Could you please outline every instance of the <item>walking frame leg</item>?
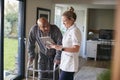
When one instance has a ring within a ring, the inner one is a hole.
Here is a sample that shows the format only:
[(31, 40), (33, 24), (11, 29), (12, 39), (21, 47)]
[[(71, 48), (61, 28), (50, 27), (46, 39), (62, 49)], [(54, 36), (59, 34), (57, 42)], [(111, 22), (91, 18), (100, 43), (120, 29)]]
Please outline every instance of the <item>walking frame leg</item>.
[[(36, 73), (35, 68), (35, 62), (34, 60), (32, 64), (30, 64), (30, 60), (28, 60), (26, 72), (26, 80), (30, 80), (28, 79), (29, 77), (29, 71), (32, 71), (33, 76), (32, 74), (32, 76), (33, 80), (35, 80), (35, 71)], [(53, 69), (52, 73), (53, 71), (53, 80), (55, 80), (55, 77), (56, 73), (55, 75), (56, 71), (57, 70), (58, 70), (60, 74), (59, 65), (58, 67), (56, 63), (54, 63)], [(38, 66), (39, 68), (39, 63)], [(38, 60), (38, 62), (39, 62), (39, 61)], [(31, 69), (30, 70), (30, 68), (31, 68)], [(38, 69), (38, 71), (39, 71), (39, 70)], [(59, 75), (58, 74), (58, 76), (59, 76)], [(38, 79), (39, 79), (39, 78), (38, 77)]]
[(26, 71), (26, 80), (28, 80), (29, 74), (29, 67), (30, 61), (28, 60)]
[[(60, 74), (59, 65), (58, 66), (55, 62), (54, 64), (53, 69), (53, 80), (55, 80), (55, 76), (56, 72), (55, 74), (56, 70), (58, 70), (59, 73), (58, 74)], [(59, 76), (60, 75), (58, 75), (58, 76)]]
[[(30, 70), (32, 71), (32, 73), (33, 75), (32, 76), (33, 76), (33, 80), (35, 79), (35, 71), (34, 70), (35, 69), (35, 65), (34, 65), (35, 61), (34, 60), (32, 64), (30, 64), (30, 60), (29, 59), (27, 64), (27, 69), (26, 69), (26, 80), (29, 80), (28, 78), (29, 78), (29, 72)], [(31, 68), (31, 69), (30, 69)], [(31, 70), (32, 69), (32, 70)]]

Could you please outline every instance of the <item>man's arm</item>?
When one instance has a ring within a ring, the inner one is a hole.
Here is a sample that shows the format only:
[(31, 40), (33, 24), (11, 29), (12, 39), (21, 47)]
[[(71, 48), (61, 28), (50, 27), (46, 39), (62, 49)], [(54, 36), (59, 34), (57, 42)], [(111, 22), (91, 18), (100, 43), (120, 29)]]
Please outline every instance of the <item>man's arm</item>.
[[(56, 32), (55, 30), (55, 36), (57, 46), (58, 45), (62, 45), (62, 34), (59, 28), (56, 26), (57, 28)], [(61, 51), (57, 50), (56, 49), (56, 54), (54, 59), (56, 63), (56, 60), (58, 64), (61, 58)]]
[(33, 30), (36, 30), (32, 27), (29, 33), (28, 40), (28, 53), (30, 61), (32, 61), (35, 57), (35, 40), (36, 42), (35, 35), (35, 31)]

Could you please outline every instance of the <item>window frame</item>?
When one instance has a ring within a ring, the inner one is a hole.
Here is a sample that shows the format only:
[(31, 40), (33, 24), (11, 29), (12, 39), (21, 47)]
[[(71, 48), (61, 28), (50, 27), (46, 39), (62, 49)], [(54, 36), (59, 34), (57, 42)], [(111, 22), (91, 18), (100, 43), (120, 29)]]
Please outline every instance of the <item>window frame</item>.
[[(25, 22), (26, 18), (25, 20), (26, 16), (26, 0), (18, 0), (19, 2), (19, 13), (20, 11), (18, 18), (18, 25), (19, 29), (18, 38), (18, 46), (19, 44), (18, 49), (19, 47), (18, 52), (18, 74), (11, 80), (20, 80), (24, 78), (25, 76), (25, 38), (26, 40), (25, 36), (26, 38), (25, 33), (26, 29), (25, 31), (26, 27), (25, 26)], [(0, 0), (0, 34), (1, 32), (0, 37), (0, 80), (4, 80), (4, 73), (3, 75), (4, 71), (4, 0)]]

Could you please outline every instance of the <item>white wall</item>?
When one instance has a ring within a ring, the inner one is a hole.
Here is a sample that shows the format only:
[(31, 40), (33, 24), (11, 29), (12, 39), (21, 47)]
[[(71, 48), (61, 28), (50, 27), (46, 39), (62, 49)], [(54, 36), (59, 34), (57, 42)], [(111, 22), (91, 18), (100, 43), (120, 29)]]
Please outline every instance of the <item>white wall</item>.
[(88, 13), (89, 11), (88, 15), (89, 13), (88, 25), (89, 29), (99, 30), (100, 29), (113, 29), (114, 27), (114, 11), (116, 10), (112, 9), (89, 9)]
[(74, 4), (72, 3), (77, 4), (98, 4), (111, 5), (115, 5), (116, 3), (116, 1), (114, 0), (52, 0), (56, 3), (60, 3), (61, 4), (67, 3), (71, 3)]
[(52, 0), (26, 0), (26, 37), (27, 37), (30, 29), (36, 22), (36, 21), (37, 7), (49, 9), (51, 10), (51, 20), (50, 20), (52, 24), (54, 21), (54, 2), (53, 4)]

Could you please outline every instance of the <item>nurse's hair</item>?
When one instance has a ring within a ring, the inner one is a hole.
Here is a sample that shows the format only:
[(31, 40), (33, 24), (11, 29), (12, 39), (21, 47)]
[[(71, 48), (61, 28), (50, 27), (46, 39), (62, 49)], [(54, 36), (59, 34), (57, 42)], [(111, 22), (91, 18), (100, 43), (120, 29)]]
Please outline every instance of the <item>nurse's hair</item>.
[(62, 14), (62, 16), (64, 16), (71, 20), (74, 20), (75, 21), (77, 17), (76, 12), (75, 14), (74, 9), (75, 8), (71, 7), (69, 9)]

